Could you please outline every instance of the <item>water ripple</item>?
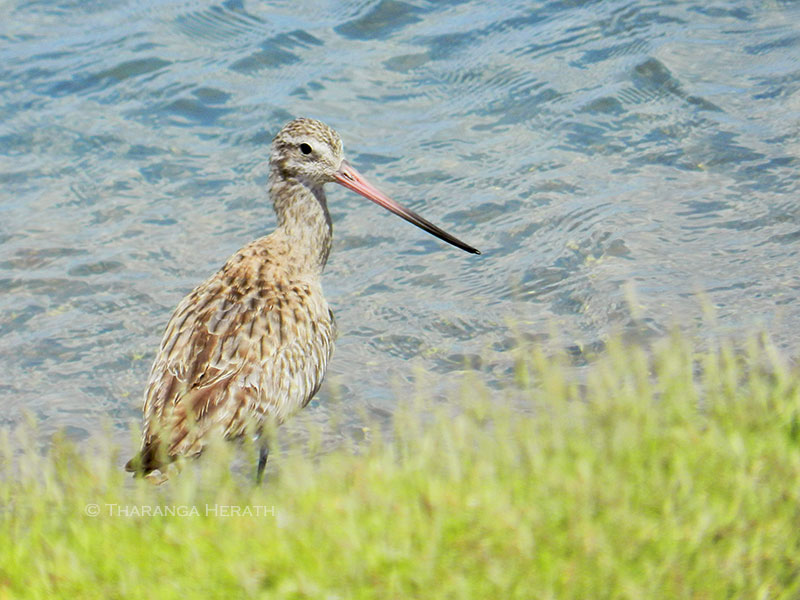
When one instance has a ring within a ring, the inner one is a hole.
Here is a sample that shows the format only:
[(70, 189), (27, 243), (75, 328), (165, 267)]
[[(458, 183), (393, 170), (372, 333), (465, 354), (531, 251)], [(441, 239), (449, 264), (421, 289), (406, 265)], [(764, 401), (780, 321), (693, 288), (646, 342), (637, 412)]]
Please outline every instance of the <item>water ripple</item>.
[(395, 404), (394, 384), (408, 390), (415, 363), (437, 372), (435, 394), (446, 395), (447, 375), (470, 366), (483, 372), (488, 386), (499, 387), (513, 369), (512, 349), (518, 338), (546, 342), (555, 334), (568, 346), (600, 347), (608, 333), (620, 329), (632, 336), (659, 335), (676, 323), (689, 330), (704, 331), (704, 301), (714, 307), (721, 328), (740, 332), (758, 321), (789, 349), (798, 319), (798, 190), (797, 95), (800, 88), (796, 3), (718, 3), (611, 0), (602, 3), (352, 0), (337, 2), (150, 0), (134, 3), (12, 0), (0, 32), (0, 354), (9, 382), (6, 386), (4, 416), (27, 409), (45, 421), (44, 432), (63, 425), (80, 437), (108, 414), (121, 429), (138, 413), (138, 399), (164, 323), (179, 299), (243, 244), (271, 230), (275, 223), (266, 191), (269, 143), (282, 123), (299, 114), (322, 118), (341, 131), (349, 159), (387, 193), (484, 251), (480, 258), (462, 254), (341, 188), (328, 192), (336, 238), (324, 285), (342, 331), (330, 378), (343, 392), (342, 404), (330, 405), (326, 387), (307, 418), (323, 423), (340, 412), (344, 422), (331, 436), (350, 436), (360, 410), (387, 416)]

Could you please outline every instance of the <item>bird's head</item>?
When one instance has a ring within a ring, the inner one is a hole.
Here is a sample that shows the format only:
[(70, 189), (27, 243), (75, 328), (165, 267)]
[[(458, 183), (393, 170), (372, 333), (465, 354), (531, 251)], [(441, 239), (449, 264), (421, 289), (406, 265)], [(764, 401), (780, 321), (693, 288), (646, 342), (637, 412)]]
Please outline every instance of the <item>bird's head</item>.
[(310, 184), (315, 187), (337, 180), (336, 175), (340, 169), (344, 160), (343, 145), (340, 137), (334, 130), (318, 120), (307, 118), (298, 118), (287, 123), (274, 138), (270, 160), (272, 168), (277, 170), (284, 178), (293, 178)]
[(285, 180), (294, 179), (309, 187), (320, 189), (325, 183), (336, 182), (374, 202), (429, 233), (453, 245), (473, 254), (481, 254), (478, 250), (461, 241), (409, 209), (402, 206), (384, 194), (368, 181), (345, 160), (341, 138), (334, 130), (318, 120), (307, 118), (298, 118), (287, 123), (274, 138), (270, 160), (272, 177)]

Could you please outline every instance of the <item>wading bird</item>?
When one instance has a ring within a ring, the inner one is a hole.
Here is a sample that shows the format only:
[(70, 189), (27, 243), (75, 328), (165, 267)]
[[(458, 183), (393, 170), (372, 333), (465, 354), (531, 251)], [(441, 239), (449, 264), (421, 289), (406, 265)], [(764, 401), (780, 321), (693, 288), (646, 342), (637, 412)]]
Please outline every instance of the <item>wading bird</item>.
[[(331, 248), (332, 227), (323, 186), (333, 181), (349, 188), (444, 241), (473, 254), (481, 253), (418, 215), (396, 203), (373, 186), (345, 160), (340, 135), (320, 121), (302, 118), (287, 123), (274, 138), (270, 158), (269, 191), (279, 223), (274, 232), (243, 247), (218, 271), (184, 298), (169, 320), (144, 393), (142, 449), (127, 463), (126, 469), (160, 482), (167, 477), (167, 467), (179, 457), (199, 456), (212, 434), (231, 439), (253, 432), (258, 437), (267, 422), (278, 424), (306, 405), (320, 388), (332, 351), (336, 332), (334, 318), (322, 293), (321, 276)], [(264, 435), (260, 437), (257, 478), (260, 482), (269, 452)]]

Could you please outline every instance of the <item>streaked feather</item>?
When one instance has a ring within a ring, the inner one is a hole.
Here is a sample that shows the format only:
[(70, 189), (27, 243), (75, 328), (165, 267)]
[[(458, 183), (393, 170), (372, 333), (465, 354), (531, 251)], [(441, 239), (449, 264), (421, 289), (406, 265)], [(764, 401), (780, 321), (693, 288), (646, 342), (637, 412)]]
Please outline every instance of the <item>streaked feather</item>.
[(146, 472), (161, 467), (164, 461), (179, 455), (192, 456), (201, 452), (210, 433), (215, 432), (231, 439), (243, 434), (247, 428), (258, 427), (268, 418), (279, 424), (310, 401), (321, 385), (333, 349), (335, 322), (322, 293), (319, 280), (272, 259), (283, 241), (280, 235), (273, 234), (252, 243), (241, 250), (219, 271), (184, 298), (168, 322), (158, 355), (152, 367), (144, 399), (143, 457), (139, 469)]

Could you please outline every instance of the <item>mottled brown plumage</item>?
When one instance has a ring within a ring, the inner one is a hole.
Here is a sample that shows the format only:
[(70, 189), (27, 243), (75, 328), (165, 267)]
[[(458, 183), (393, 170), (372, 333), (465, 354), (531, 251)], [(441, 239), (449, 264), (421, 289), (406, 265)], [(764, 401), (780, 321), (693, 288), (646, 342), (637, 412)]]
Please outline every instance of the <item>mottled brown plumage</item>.
[[(336, 132), (317, 120), (297, 119), (287, 124), (274, 139), (270, 159), (270, 193), (279, 222), (276, 231), (243, 247), (222, 268), (183, 299), (169, 321), (144, 394), (144, 425), (142, 451), (125, 466), (128, 470), (151, 476), (158, 481), (166, 477), (165, 468), (178, 457), (199, 455), (212, 433), (235, 439), (249, 431), (258, 433), (267, 421), (279, 424), (310, 401), (321, 385), (332, 352), (336, 331), (333, 316), (322, 293), (321, 276), (331, 247), (332, 231), (323, 184), (336, 181), (376, 202), (431, 233), (470, 252), (478, 252), (380, 193), (344, 160), (341, 140)], [(267, 457), (264, 445), (257, 474), (260, 478)]]

